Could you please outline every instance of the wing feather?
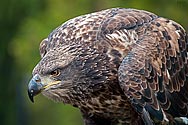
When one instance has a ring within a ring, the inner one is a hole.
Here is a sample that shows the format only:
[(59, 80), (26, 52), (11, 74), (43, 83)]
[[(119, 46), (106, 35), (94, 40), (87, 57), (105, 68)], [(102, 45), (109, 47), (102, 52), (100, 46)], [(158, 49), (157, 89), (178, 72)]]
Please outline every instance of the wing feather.
[[(179, 117), (188, 116), (188, 82), (187, 49), (187, 44), (188, 44), (186, 32), (184, 30), (180, 25), (170, 20), (162, 18), (157, 18), (149, 24), (147, 28), (145, 29), (146, 31), (141, 40), (137, 41), (133, 48), (123, 60), (122, 64), (119, 68), (119, 83), (125, 94), (130, 100), (132, 104), (136, 111), (140, 113), (144, 117), (143, 113), (148, 112), (150, 117), (149, 119), (155, 121), (164, 121), (166, 117), (169, 113), (172, 117)], [(146, 123), (149, 121), (145, 121)]]

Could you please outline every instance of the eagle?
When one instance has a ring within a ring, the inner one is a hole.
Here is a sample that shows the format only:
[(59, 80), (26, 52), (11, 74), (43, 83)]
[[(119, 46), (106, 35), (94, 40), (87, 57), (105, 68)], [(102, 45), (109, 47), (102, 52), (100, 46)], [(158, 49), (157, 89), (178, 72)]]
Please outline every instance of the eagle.
[(49, 36), (40, 42), (40, 53), (41, 59), (33, 70), (32, 77), (28, 85), (28, 95), (31, 101), (34, 102), (34, 97), (40, 93), (52, 100), (56, 102), (61, 102), (65, 104), (69, 104), (80, 109), (83, 119), (85, 125), (128, 125), (148, 125), (161, 124), (165, 125), (170, 124), (188, 124), (188, 60), (187, 56), (188, 42), (187, 33), (181, 25), (172, 20), (158, 16), (150, 12), (142, 10), (128, 8), (111, 8), (108, 9), (76, 17), (64, 23), (51, 32)]

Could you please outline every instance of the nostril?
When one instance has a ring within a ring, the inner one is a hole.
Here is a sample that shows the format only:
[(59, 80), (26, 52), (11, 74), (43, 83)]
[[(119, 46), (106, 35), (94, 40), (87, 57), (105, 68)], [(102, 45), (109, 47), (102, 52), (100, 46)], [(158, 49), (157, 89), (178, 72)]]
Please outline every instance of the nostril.
[(35, 83), (36, 82), (38, 83), (42, 81), (39, 79), (35, 79)]
[(38, 74), (37, 73), (34, 77), (34, 81), (37, 83), (40, 83), (41, 81), (41, 80)]

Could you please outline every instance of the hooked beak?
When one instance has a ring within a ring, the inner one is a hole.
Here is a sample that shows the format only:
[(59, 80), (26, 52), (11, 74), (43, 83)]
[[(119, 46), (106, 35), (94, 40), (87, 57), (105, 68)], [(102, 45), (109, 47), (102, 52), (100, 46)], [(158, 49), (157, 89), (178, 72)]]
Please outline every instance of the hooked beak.
[(40, 93), (45, 89), (47, 89), (51, 86), (55, 85), (61, 82), (62, 81), (51, 81), (48, 83), (44, 83), (46, 84), (42, 83), (42, 82), (38, 74), (37, 74), (35, 75), (34, 75), (32, 79), (30, 81), (28, 87), (28, 94), (29, 98), (33, 103), (34, 101), (34, 96), (38, 95)]
[(41, 82), (40, 78), (38, 74), (37, 74), (34, 76), (33, 77), (30, 81), (28, 87), (28, 95), (31, 101), (34, 102), (34, 101), (33, 97), (40, 93), (42, 90), (44, 86)]

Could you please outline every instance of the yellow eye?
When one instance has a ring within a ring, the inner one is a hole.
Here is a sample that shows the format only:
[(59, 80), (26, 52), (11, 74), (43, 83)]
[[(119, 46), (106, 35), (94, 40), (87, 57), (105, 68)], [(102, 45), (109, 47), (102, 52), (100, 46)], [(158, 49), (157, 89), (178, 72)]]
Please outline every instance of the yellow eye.
[(57, 69), (53, 71), (49, 74), (55, 77), (59, 76), (60, 75), (60, 71), (61, 70)]

